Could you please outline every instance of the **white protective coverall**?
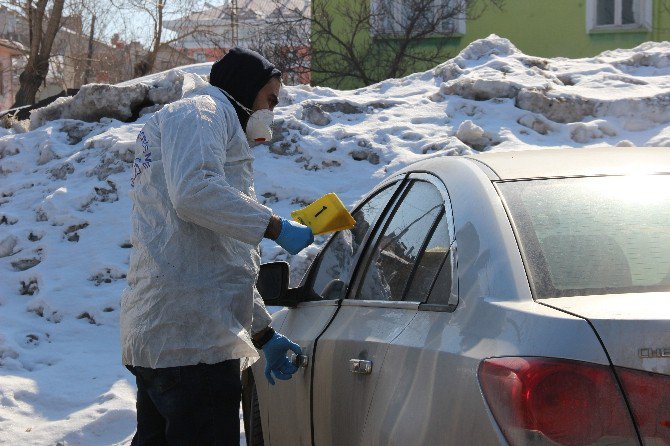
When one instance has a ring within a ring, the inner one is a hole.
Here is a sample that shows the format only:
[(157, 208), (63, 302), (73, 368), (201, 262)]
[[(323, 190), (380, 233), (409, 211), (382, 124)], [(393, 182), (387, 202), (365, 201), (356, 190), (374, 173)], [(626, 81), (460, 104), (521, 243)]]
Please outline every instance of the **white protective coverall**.
[(273, 211), (256, 201), (252, 173), (253, 155), (234, 108), (223, 93), (194, 74), (185, 74), (181, 99), (162, 108), (144, 126), (137, 139), (131, 197), (133, 202), (130, 264), (127, 287), (122, 295), (120, 321), (123, 364), (153, 368), (193, 365), (200, 363), (212, 364), (231, 359), (240, 359), (243, 367), (250, 365), (259, 356), (250, 339), (250, 331), (256, 333), (272, 322), (255, 287), (260, 260), (258, 247)]

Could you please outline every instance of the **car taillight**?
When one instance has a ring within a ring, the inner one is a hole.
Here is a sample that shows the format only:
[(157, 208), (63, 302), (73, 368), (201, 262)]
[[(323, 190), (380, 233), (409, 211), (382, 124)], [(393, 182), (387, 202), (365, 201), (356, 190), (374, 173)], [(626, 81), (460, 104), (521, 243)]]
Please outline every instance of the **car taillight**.
[(483, 393), (495, 419), (509, 443), (514, 446), (545, 445), (585, 446), (590, 445), (638, 445), (638, 438), (619, 388), (609, 367), (596, 364), (561, 359), (528, 357), (506, 357), (483, 360), (480, 365), (478, 373)]
[(670, 376), (637, 370), (617, 367), (616, 371), (622, 383), (623, 388), (630, 405), (636, 422), (644, 443), (650, 445), (670, 445)]

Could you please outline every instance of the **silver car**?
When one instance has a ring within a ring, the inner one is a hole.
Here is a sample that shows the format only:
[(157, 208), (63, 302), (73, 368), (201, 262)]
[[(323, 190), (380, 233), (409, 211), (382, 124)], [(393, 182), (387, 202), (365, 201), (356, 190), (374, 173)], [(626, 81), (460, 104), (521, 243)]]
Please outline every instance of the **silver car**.
[(287, 264), (264, 264), (257, 284), (267, 304), (287, 307), (274, 314), (273, 327), (302, 346), (304, 354), (294, 359), (302, 366), (291, 380), (270, 387), (263, 376), (263, 360), (244, 373), (244, 410), (249, 444), (330, 446), (367, 445), (670, 445), (670, 149), (642, 148), (606, 148), (598, 149), (551, 149), (481, 154), (476, 156), (435, 158), (414, 164), (383, 181), (353, 211), (356, 227), (334, 234), (314, 261), (298, 288), (287, 289)]

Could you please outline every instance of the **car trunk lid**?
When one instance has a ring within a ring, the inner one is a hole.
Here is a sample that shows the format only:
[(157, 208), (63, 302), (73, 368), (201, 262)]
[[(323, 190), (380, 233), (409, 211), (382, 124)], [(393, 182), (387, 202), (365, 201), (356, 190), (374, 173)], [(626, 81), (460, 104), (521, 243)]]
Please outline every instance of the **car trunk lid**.
[(663, 374), (670, 375), (670, 292), (623, 294), (562, 297), (538, 300), (538, 302), (587, 319), (593, 326), (601, 340), (614, 366), (625, 367)]

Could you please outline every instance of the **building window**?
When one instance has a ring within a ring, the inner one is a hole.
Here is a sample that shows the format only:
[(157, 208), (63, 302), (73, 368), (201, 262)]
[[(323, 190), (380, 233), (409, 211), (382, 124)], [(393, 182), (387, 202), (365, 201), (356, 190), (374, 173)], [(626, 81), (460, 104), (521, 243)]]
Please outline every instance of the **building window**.
[(372, 34), (378, 36), (395, 36), (404, 35), (410, 23), (414, 21), (413, 34), (420, 33), (425, 30), (432, 30), (431, 34), (441, 35), (448, 34), (465, 34), (465, 14), (466, 0), (401, 0), (390, 2), (386, 0), (371, 0), (371, 24)]
[(193, 55), (194, 60), (199, 63), (204, 62), (206, 62), (206, 56), (204, 52), (194, 52)]
[(651, 30), (652, 16), (652, 0), (587, 0), (587, 32), (598, 31), (617, 31), (629, 29), (636, 30), (640, 29), (647, 30)]

